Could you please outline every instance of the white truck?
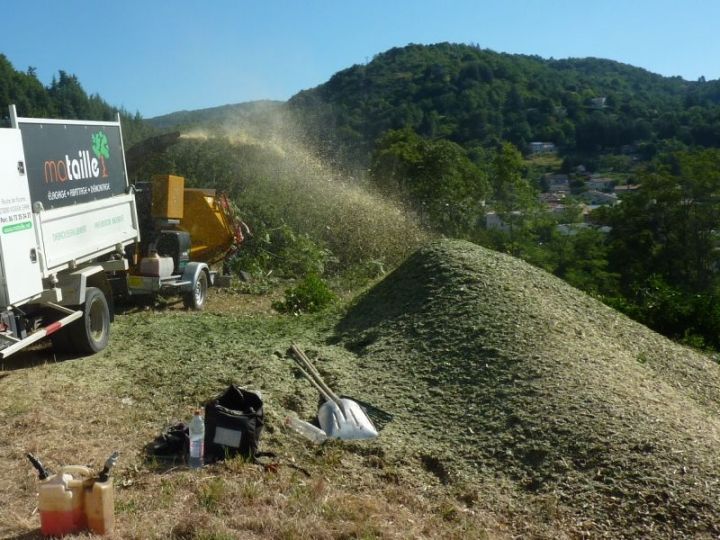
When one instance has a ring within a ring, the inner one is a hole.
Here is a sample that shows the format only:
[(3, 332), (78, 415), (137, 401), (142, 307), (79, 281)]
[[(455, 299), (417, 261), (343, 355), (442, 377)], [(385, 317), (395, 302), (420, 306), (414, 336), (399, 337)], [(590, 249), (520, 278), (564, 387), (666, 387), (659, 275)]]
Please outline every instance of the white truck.
[(89, 354), (103, 349), (108, 343), (113, 301), (109, 275), (128, 272), (126, 247), (139, 241), (139, 227), (134, 193), (128, 184), (119, 115), (116, 122), (99, 122), (20, 118), (12, 105), (10, 111), (11, 128), (0, 128), (0, 360), (49, 335), (58, 348)]
[(110, 325), (114, 315), (114, 297), (181, 295), (187, 309), (203, 309), (209, 285), (213, 284), (215, 274), (208, 265), (221, 263), (243, 240), (247, 227), (235, 214), (229, 199), (211, 189), (185, 189), (183, 177), (164, 175), (136, 185), (129, 185), (119, 115), (115, 122), (53, 120), (18, 117), (14, 106), (10, 106), (11, 128), (0, 128), (0, 360), (48, 336), (57, 351), (92, 355), (108, 345)]

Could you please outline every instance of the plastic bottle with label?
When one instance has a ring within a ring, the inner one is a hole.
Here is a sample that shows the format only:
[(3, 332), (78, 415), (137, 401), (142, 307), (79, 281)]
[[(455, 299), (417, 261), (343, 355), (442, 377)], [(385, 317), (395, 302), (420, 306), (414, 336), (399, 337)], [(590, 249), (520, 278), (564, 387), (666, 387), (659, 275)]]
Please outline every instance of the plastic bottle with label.
[(204, 419), (202, 415), (202, 410), (197, 409), (189, 425), (189, 456), (188, 461), (189, 467), (194, 469), (201, 468), (204, 463), (204, 450), (205, 428)]

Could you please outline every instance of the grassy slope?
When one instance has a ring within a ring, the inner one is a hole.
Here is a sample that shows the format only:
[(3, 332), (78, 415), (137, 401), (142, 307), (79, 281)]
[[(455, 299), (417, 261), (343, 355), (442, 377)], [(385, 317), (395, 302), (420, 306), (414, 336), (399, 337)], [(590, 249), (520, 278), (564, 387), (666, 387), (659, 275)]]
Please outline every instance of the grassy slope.
[[(215, 292), (209, 312), (198, 314), (176, 310), (127, 312), (117, 318), (110, 348), (94, 357), (56, 362), (47, 348), (29, 352), (7, 361), (0, 373), (0, 422), (9, 427), (7, 444), (0, 447), (0, 466), (7, 473), (0, 492), (7, 523), (0, 522), (0, 535), (28, 538), (36, 528), (34, 475), (22, 456), (26, 450), (37, 452), (51, 468), (70, 463), (101, 464), (109, 450), (120, 448), (123, 457), (116, 473), (118, 537), (194, 538), (479, 537), (504, 537), (514, 534), (537, 537), (716, 535), (718, 408), (719, 369), (709, 359), (675, 345), (596, 302), (554, 278), (519, 261), (461, 242), (442, 242), (417, 253), (349, 308), (313, 317), (278, 317), (267, 310), (269, 299)], [(140, 451), (170, 422), (188, 417), (194, 405), (216, 394), (230, 381), (262, 390), (269, 424), (261, 448), (278, 453), (280, 466), (275, 473), (237, 461), (204, 469), (200, 474), (144, 462)], [(366, 443), (330, 443), (316, 448), (282, 427), (283, 417), (292, 410), (307, 420), (314, 414), (318, 396), (283, 354), (293, 340), (305, 348), (333, 387), (396, 414), (377, 441)], [(294, 467), (308, 469), (308, 478)]]

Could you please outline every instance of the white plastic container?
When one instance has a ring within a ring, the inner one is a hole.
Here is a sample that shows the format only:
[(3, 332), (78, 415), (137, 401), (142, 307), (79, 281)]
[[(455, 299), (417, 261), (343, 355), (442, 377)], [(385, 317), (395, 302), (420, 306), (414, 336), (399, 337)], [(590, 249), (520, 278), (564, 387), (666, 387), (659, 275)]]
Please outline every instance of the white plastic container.
[(80, 466), (67, 466), (62, 468), (60, 472), (50, 477), (39, 485), (39, 508), (42, 534), (46, 536), (61, 536), (85, 530), (87, 526), (84, 499), (85, 494), (84, 485), (85, 481), (90, 478), (91, 472), (88, 468)]
[(321, 429), (305, 421), (304, 421), (293, 415), (290, 415), (285, 418), (285, 425), (289, 427), (299, 434), (310, 440), (314, 443), (319, 444), (323, 442), (327, 439), (327, 434)]
[(197, 409), (189, 425), (189, 454), (188, 463), (191, 468), (201, 468), (204, 463), (204, 450), (205, 428), (204, 420), (202, 416), (202, 410)]
[(161, 257), (156, 254), (141, 259), (140, 264), (140, 274), (146, 276), (166, 278), (172, 275), (174, 267), (174, 261), (172, 257)]

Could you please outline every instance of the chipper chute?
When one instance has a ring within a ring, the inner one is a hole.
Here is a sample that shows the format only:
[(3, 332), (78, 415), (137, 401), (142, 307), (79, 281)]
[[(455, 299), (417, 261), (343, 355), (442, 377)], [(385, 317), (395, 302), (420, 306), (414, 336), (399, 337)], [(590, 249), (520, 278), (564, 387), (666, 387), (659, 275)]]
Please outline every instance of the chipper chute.
[(330, 389), (304, 353), (294, 344), (291, 348), (292, 355), (304, 376), (310, 381), (326, 400), (318, 410), (318, 419), (321, 427), (330, 438), (349, 440), (368, 439), (377, 437), (378, 433), (371, 420), (361, 406), (353, 400), (348, 398), (341, 398)]

